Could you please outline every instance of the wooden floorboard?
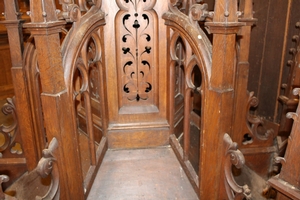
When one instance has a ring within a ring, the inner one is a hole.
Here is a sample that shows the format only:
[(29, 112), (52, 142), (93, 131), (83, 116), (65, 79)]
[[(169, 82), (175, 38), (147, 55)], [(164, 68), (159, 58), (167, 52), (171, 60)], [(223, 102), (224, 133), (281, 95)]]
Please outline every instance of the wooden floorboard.
[(153, 200), (176, 200), (197, 200), (198, 198), (179, 163), (175, 155), (170, 147), (160, 147), (162, 148), (127, 150), (108, 150), (105, 156), (102, 164), (99, 170), (92, 188), (87, 199), (90, 200)]

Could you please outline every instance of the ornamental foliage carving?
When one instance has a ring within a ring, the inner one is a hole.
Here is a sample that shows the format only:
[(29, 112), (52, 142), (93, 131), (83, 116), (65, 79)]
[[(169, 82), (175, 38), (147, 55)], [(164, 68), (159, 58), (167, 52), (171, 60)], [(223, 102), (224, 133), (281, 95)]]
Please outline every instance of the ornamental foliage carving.
[(121, 105), (131, 105), (137, 102), (146, 102), (151, 105), (154, 101), (154, 91), (156, 90), (155, 75), (157, 72), (156, 56), (157, 50), (157, 16), (153, 8), (156, 3), (156, 0), (116, 0), (118, 7), (119, 5), (120, 10), (116, 16), (115, 22), (117, 27), (116, 31), (117, 59), (119, 84), (121, 100)]

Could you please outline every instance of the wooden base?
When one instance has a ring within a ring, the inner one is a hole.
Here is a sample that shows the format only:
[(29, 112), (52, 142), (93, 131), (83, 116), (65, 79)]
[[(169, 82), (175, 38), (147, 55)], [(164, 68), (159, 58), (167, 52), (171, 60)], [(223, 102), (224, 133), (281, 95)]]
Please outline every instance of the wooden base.
[(274, 177), (273, 177), (268, 181), (270, 185), (274, 188), (280, 193), (292, 199), (300, 199), (300, 190), (294, 186), (283, 180), (279, 178), (279, 175), (278, 175)]
[(121, 126), (115, 127), (110, 127), (107, 134), (108, 144), (108, 148), (113, 149), (119, 149), (142, 148), (147, 148), (152, 147), (165, 146), (169, 144), (169, 128), (167, 124), (158, 124), (160, 125), (142, 126), (134, 126), (130, 127), (126, 126), (120, 127)]
[(197, 174), (191, 164), (190, 161), (184, 161), (183, 150), (175, 136), (176, 135), (171, 135), (170, 138), (170, 144), (176, 156), (189, 180), (194, 190), (198, 196), (199, 198), (199, 179)]

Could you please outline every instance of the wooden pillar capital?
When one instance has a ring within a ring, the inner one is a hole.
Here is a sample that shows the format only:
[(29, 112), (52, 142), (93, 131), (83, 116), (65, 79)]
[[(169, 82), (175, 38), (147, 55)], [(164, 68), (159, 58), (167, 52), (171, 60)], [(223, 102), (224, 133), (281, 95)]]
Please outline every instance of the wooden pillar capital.
[(209, 27), (210, 32), (213, 34), (221, 34), (225, 35), (232, 34), (237, 34), (240, 30), (241, 26), (245, 25), (244, 23), (238, 22), (233, 22), (229, 23), (225, 22), (206, 22), (205, 25)]
[(38, 63), (40, 72), (42, 88), (44, 93), (51, 94), (56, 94), (61, 92), (65, 90), (66, 88), (64, 81), (64, 73), (62, 65), (62, 57), (60, 49), (60, 42), (59, 33), (62, 29), (65, 22), (56, 20), (58, 21), (46, 22), (47, 23), (38, 22), (33, 22), (25, 24), (24, 27), (28, 28), (31, 32), (34, 37), (37, 51)]
[(28, 29), (29, 29), (32, 35), (34, 36), (38, 36), (49, 35), (56, 34), (61, 32), (63, 27), (66, 23), (65, 21), (54, 21), (56, 22), (40, 23), (27, 23), (23, 26)]

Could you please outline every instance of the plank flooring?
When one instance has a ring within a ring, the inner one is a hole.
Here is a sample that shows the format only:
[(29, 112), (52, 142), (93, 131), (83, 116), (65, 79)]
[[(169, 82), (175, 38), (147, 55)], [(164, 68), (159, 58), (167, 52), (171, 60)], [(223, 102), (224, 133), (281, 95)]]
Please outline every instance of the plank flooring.
[(152, 200), (197, 200), (198, 198), (179, 163), (170, 147), (159, 147), (161, 148), (128, 150), (108, 150), (101, 165), (89, 195), (87, 199), (90, 200)]

